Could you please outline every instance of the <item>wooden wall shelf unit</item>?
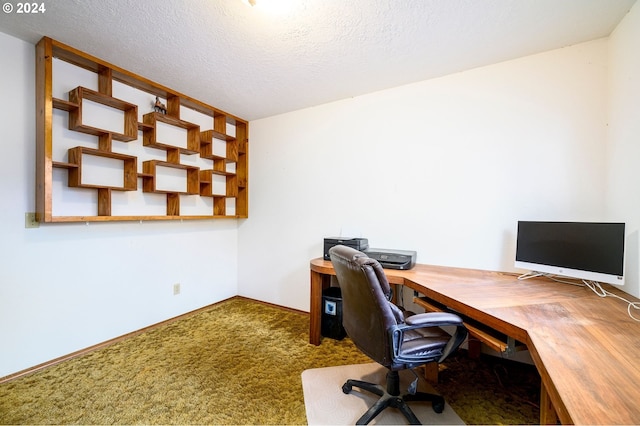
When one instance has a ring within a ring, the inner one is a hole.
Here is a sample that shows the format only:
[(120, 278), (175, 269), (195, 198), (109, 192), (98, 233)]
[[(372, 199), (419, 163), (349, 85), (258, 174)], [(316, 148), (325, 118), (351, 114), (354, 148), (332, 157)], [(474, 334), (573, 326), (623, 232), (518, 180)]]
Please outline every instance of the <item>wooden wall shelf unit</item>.
[[(238, 218), (248, 218), (248, 122), (240, 118), (44, 36), (36, 46), (36, 100), (37, 114), (36, 215), (39, 222), (109, 221)], [(116, 183), (106, 183), (83, 176), (96, 160), (103, 161), (92, 173), (101, 173), (101, 167), (109, 169), (108, 176), (117, 175)], [(118, 198), (118, 214), (112, 211), (112, 191), (134, 193), (135, 203), (122, 209), (122, 198)], [(173, 177), (181, 182), (182, 189), (164, 188), (159, 183), (161, 170), (173, 170)], [(148, 213), (145, 194), (155, 197), (148, 205), (157, 205), (157, 196), (166, 197), (166, 214)], [(77, 214), (60, 199), (74, 198), (90, 204)], [(71, 77), (66, 75), (60, 84), (53, 72), (60, 62), (72, 68)], [(166, 113), (153, 110), (156, 98), (166, 104)], [(180, 208), (186, 197), (194, 197), (185, 208)], [(60, 114), (64, 114), (65, 126), (60, 126)], [(77, 69), (79, 77), (75, 84), (67, 80), (75, 78)]]

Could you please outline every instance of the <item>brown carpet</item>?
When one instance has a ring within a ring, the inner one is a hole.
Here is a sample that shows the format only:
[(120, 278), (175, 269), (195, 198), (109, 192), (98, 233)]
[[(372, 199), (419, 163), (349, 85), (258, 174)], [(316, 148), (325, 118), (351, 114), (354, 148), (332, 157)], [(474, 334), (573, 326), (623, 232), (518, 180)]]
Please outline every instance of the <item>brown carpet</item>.
[[(0, 424), (307, 424), (301, 378), (302, 372), (309, 369), (371, 362), (353, 346), (349, 339), (338, 341), (325, 338), (319, 347), (308, 344), (309, 316), (241, 298), (234, 298), (171, 323), (161, 326), (89, 354), (0, 385)], [(470, 361), (461, 353), (446, 363), (437, 389), (467, 424), (530, 424), (538, 421), (538, 413), (528, 400), (531, 387), (539, 386), (539, 378), (532, 380), (530, 367), (483, 360)]]

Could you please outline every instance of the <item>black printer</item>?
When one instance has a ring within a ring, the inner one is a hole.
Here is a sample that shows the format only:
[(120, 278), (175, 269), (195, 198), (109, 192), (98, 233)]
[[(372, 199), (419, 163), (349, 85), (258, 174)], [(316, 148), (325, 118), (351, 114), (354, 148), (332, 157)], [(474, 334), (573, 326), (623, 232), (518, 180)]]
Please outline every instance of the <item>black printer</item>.
[(330, 261), (329, 251), (333, 246), (340, 245), (344, 245), (364, 253), (369, 257), (378, 261), (383, 268), (402, 270), (407, 270), (415, 267), (417, 254), (416, 251), (374, 248), (369, 249), (368, 238), (352, 238), (328, 237), (324, 239), (324, 253), (323, 258)]
[(412, 251), (389, 249), (372, 248), (364, 251), (367, 255), (369, 257), (378, 261), (383, 268), (391, 269), (406, 270), (413, 268), (415, 266), (417, 254), (416, 251)]
[(368, 239), (366, 238), (349, 238), (333, 237), (324, 238), (324, 256), (323, 256), (325, 260), (330, 260), (329, 253), (329, 249), (337, 245), (344, 245), (352, 248), (359, 251), (365, 251), (369, 248)]

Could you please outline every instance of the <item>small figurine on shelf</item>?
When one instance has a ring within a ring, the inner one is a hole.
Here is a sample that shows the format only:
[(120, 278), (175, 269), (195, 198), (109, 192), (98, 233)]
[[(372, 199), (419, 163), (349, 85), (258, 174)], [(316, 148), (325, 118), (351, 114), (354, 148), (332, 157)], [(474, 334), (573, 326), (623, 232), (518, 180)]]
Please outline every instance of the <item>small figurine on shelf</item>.
[(157, 112), (164, 114), (166, 114), (167, 110), (165, 104), (163, 104), (160, 100), (158, 96), (156, 96), (156, 98), (154, 106), (154, 111)]

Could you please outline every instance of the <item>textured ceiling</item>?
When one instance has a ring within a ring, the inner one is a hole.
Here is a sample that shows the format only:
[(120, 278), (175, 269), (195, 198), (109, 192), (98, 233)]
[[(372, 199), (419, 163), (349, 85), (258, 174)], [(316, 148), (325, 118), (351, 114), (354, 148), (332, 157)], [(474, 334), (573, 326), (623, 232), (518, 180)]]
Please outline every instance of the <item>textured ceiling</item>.
[[(46, 13), (19, 15), (14, 13), (0, 13), (0, 31), (33, 43), (45, 35), (243, 118), (252, 120), (477, 67), (608, 36), (636, 0), (261, 0), (255, 8), (237, 0), (44, 0)], [(285, 9), (275, 12), (265, 7), (268, 1), (279, 1)]]

